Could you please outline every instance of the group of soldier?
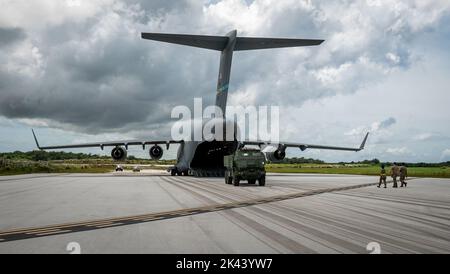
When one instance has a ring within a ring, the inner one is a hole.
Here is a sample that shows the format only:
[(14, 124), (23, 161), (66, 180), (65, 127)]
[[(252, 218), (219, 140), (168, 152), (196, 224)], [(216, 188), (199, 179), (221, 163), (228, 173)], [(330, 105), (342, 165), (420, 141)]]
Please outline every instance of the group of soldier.
[[(402, 164), (398, 165), (397, 163), (394, 163), (390, 171), (390, 175), (393, 179), (393, 188), (397, 188), (398, 187), (397, 178), (399, 178), (401, 183), (400, 187), (405, 187), (407, 186), (407, 182), (405, 181), (407, 177), (407, 169), (406, 164)], [(382, 183), (384, 183), (384, 188), (388, 187), (387, 186), (386, 179), (387, 175), (386, 174), (385, 166), (383, 163), (381, 166), (380, 178), (379, 183), (377, 187), (380, 188)]]

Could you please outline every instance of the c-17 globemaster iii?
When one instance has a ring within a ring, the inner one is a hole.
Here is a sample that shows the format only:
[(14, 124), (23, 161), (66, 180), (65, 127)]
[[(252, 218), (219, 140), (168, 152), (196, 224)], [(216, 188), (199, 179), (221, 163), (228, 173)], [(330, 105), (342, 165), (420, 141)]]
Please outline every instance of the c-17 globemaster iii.
[[(172, 175), (217, 176), (223, 176), (225, 170), (223, 161), (225, 156), (233, 154), (238, 148), (248, 145), (273, 148), (264, 150), (267, 159), (274, 162), (283, 160), (286, 155), (285, 151), (289, 147), (296, 147), (303, 151), (307, 149), (321, 149), (351, 151), (359, 152), (364, 148), (368, 136), (368, 132), (359, 147), (344, 147), (308, 144), (304, 143), (281, 142), (273, 143), (269, 141), (259, 140), (252, 141), (246, 140), (240, 140), (236, 137), (232, 140), (220, 141), (160, 140), (109, 141), (93, 143), (50, 146), (40, 146), (33, 130), (33, 135), (38, 148), (42, 150), (84, 148), (100, 147), (103, 151), (104, 147), (112, 147), (111, 156), (114, 160), (120, 161), (126, 159), (129, 146), (141, 146), (145, 150), (148, 145), (151, 159), (158, 160), (163, 156), (163, 145), (168, 149), (173, 144), (179, 144), (176, 165), (169, 170)], [(233, 30), (224, 36), (214, 36), (156, 33), (142, 33), (142, 38), (144, 39), (214, 50), (221, 52), (218, 81), (216, 93), (216, 106), (222, 110), (224, 124), (231, 123), (225, 117), (233, 54), (236, 51), (243, 51), (276, 48), (316, 46), (321, 44), (325, 40), (301, 39), (271, 38), (237, 37), (237, 31)], [(237, 126), (234, 121), (234, 122), (233, 129)]]

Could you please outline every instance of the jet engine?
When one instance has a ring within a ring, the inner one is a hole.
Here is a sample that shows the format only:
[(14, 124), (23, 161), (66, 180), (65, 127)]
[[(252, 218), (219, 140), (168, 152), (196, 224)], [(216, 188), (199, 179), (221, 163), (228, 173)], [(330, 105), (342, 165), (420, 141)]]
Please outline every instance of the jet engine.
[(286, 158), (285, 148), (283, 147), (277, 147), (279, 148), (268, 146), (270, 147), (266, 147), (263, 151), (266, 157), (266, 160), (272, 162), (278, 162), (284, 160), (285, 156)]
[(149, 154), (152, 160), (157, 160), (161, 159), (163, 155), (163, 151), (162, 147), (156, 145), (152, 147), (151, 147), (149, 151)]
[(285, 158), (286, 154), (285, 152), (277, 149), (278, 150), (272, 151), (274, 152), (269, 152), (265, 153), (266, 157), (267, 160), (271, 162), (276, 162), (281, 161)]
[(111, 157), (116, 161), (122, 161), (126, 159), (127, 157), (127, 150), (123, 147), (118, 146), (114, 148), (111, 153)]

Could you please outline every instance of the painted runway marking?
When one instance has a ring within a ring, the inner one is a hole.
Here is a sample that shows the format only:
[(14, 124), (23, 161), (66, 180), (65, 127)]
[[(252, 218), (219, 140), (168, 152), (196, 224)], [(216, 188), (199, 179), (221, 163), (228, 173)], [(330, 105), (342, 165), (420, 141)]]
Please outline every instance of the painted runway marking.
[(98, 225), (95, 227), (100, 228), (105, 228), (115, 226), (120, 226), (124, 224), (122, 223), (111, 223), (113, 224)]
[(105, 222), (99, 222), (91, 223), (88, 225), (87, 226), (91, 227), (95, 227), (105, 225), (109, 225), (114, 224), (113, 222), (109, 221)]
[(49, 233), (58, 231), (62, 231), (59, 229), (42, 229), (40, 230), (34, 230), (30, 232), (26, 232), (26, 234), (32, 235), (37, 234)]
[(59, 235), (63, 234), (94, 230), (149, 222), (176, 218), (185, 216), (189, 216), (232, 209), (240, 208), (257, 205), (287, 200), (327, 193), (362, 188), (377, 185), (379, 182), (342, 187), (302, 192), (291, 194), (280, 195), (247, 200), (243, 201), (192, 208), (177, 210), (173, 211), (138, 215), (81, 222), (53, 225), (31, 228), (16, 229), (5, 231), (0, 231), (1, 241), (4, 242), (21, 240), (49, 236), (57, 234)]
[(72, 232), (69, 230), (56, 230), (58, 231), (54, 231), (42, 233), (36, 234), (38, 236), (43, 237), (41, 236), (46, 236), (58, 234), (67, 233)]

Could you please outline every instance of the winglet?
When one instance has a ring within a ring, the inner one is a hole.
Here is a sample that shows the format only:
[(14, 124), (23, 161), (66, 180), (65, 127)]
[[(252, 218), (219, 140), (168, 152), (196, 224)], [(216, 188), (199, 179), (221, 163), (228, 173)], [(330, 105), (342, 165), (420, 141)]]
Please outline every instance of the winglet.
[(365, 146), (367, 139), (369, 135), (369, 132), (368, 132), (363, 140), (359, 149), (359, 150), (363, 150)]
[(35, 141), (38, 148), (39, 149), (41, 150), (41, 148), (38, 142), (37, 138), (33, 129), (32, 128), (32, 133)]

